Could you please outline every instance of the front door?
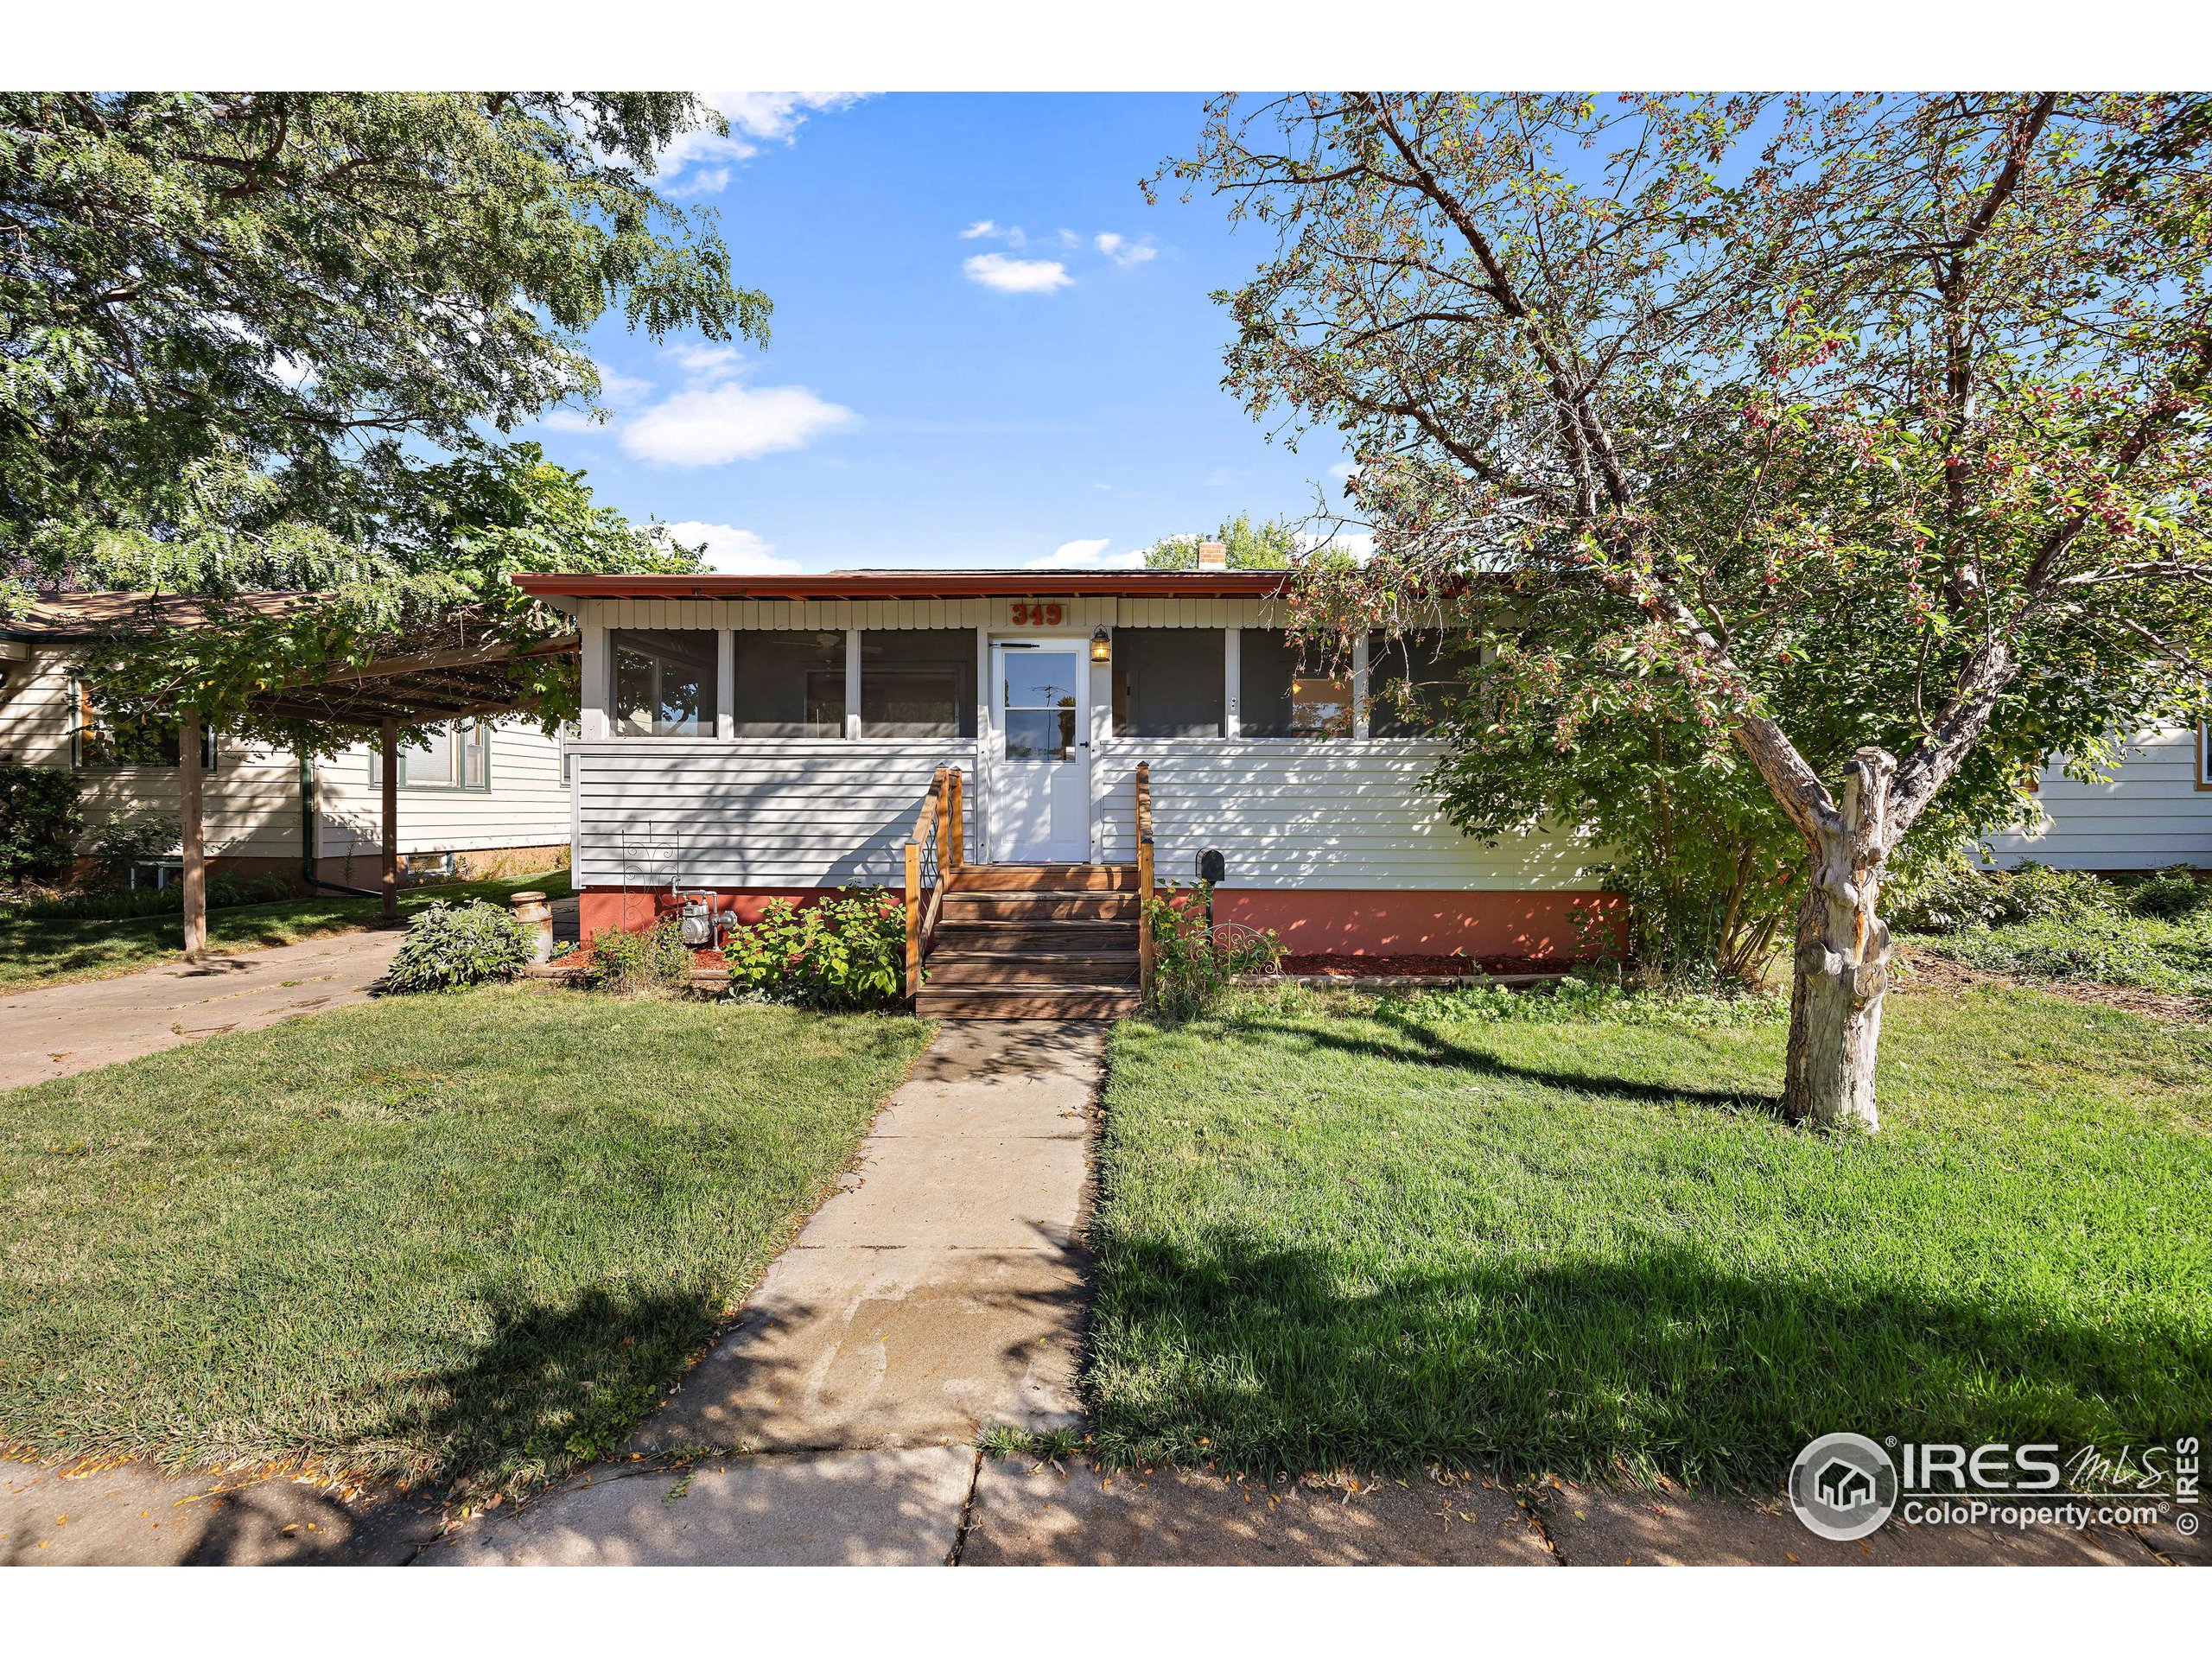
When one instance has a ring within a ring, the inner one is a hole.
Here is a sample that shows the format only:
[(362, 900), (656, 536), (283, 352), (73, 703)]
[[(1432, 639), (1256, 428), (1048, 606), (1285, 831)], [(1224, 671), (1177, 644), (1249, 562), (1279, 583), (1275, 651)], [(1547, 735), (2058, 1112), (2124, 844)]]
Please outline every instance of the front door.
[(994, 859), (1000, 861), (1087, 861), (1090, 855), (1088, 763), (1088, 675), (1084, 649), (1079, 641), (995, 642), (992, 647), (995, 733), (999, 749), (992, 772), (989, 808)]

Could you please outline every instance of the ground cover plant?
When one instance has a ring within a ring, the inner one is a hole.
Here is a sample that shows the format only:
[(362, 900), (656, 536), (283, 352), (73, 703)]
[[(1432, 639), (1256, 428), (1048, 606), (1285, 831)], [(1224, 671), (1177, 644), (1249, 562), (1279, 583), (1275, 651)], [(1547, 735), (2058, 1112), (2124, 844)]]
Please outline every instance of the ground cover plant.
[(512, 978), (533, 956), (535, 931), (514, 917), (508, 908), (479, 900), (458, 904), (434, 903), (416, 913), (410, 924), (406, 938), (387, 970), (385, 988), (401, 994), (461, 989), (476, 984)]
[[(62, 918), (30, 912), (0, 910), (0, 995), (48, 984), (139, 971), (182, 957), (176, 912), (137, 918)], [(215, 953), (252, 950), (376, 925), (381, 916), (381, 899), (328, 895), (211, 911), (208, 919), (209, 950)], [(514, 892), (537, 888), (557, 899), (569, 893), (567, 872), (559, 872), (404, 890), (398, 899), (403, 917), (437, 902), (482, 899), (503, 906)]]
[(1098, 1446), (1107, 1457), (1289, 1471), (1469, 1466), (1774, 1487), (1808, 1439), (1840, 1427), (1913, 1440), (2157, 1443), (2212, 1419), (2212, 1040), (2206, 1030), (2005, 986), (1957, 994), (1902, 989), (1891, 1003), (1884, 1052), (1885, 1133), (1807, 1131), (1781, 1119), (1780, 1001), (1639, 997), (1592, 986), (1550, 1002), (1495, 990), (1376, 1000), (1270, 988), (1181, 1026), (1125, 1020), (1113, 1036), (1095, 1247), (1100, 1259), (1087, 1381)]
[(1916, 946), (1985, 970), (2026, 979), (2101, 983), (2183, 995), (2212, 996), (2212, 888), (2181, 868), (2139, 880), (2116, 880), (2029, 863), (2009, 874), (1958, 868), (1908, 887), (1898, 913)]
[(336, 1468), (450, 1484), (461, 1499), (525, 1489), (613, 1449), (695, 1354), (849, 1162), (869, 1120), (928, 1036), (923, 1023), (677, 1001), (628, 1001), (582, 1019), (574, 998), (524, 987), (487, 987), (449, 996), (393, 999), (195, 1046), (9, 1094), (0, 1137), (0, 1444), (32, 1455), (135, 1455), (176, 1463), (308, 1457)]

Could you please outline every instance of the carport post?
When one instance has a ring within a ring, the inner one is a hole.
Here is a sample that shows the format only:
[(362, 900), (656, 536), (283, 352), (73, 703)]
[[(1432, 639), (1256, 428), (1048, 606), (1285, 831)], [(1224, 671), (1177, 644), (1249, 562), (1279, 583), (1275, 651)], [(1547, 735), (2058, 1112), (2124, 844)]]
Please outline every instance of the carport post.
[(179, 733), (179, 770), (181, 846), (182, 950), (186, 961), (197, 962), (205, 955), (207, 942), (205, 849), (203, 818), (203, 721), (200, 711), (188, 709), (181, 715)]
[(381, 876), (382, 914), (387, 923), (397, 920), (398, 864), (397, 829), (398, 750), (397, 739), (397, 721), (387, 715), (380, 722), (381, 816)]

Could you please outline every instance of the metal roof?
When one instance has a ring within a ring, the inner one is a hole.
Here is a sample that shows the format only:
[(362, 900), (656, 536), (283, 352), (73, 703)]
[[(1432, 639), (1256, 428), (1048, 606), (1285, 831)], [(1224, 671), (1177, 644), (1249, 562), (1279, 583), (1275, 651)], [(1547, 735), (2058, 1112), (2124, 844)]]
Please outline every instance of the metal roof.
[(516, 575), (514, 584), (534, 595), (586, 598), (697, 598), (744, 600), (935, 599), (1003, 596), (1249, 598), (1274, 596), (1283, 589), (1291, 574), (1287, 570), (1176, 571), (940, 570), (849, 570), (812, 575)]

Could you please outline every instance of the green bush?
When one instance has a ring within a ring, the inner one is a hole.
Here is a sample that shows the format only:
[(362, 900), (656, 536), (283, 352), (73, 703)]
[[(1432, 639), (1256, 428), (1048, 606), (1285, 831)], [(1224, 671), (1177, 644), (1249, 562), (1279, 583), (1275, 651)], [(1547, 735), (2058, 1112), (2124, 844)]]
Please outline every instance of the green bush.
[(584, 983), (596, 990), (635, 994), (664, 993), (684, 988), (693, 963), (693, 951), (681, 941), (679, 919), (670, 917), (648, 928), (632, 931), (613, 928), (594, 935), (590, 942), (591, 954), (581, 974)]
[(1154, 948), (1152, 1011), (1169, 1020), (1191, 1020), (1212, 1007), (1236, 977), (1274, 972), (1285, 953), (1277, 934), (1235, 925), (1211, 925), (1211, 889), (1202, 881), (1187, 889), (1169, 883), (1160, 895), (1146, 899)]
[(2117, 909), (2103, 913), (2044, 917), (2001, 927), (1966, 929), (1942, 940), (1942, 952), (1975, 967), (2026, 978), (2093, 982), (2181, 995), (2212, 995), (2212, 912), (2198, 912), (2174, 921), (2138, 916)]
[(112, 816), (93, 830), (88, 840), (88, 849), (94, 861), (93, 881), (98, 887), (111, 890), (126, 888), (137, 867), (176, 852), (181, 842), (181, 825), (177, 817), (156, 812)]
[[(21, 906), (13, 913), (27, 918), (121, 919), (181, 912), (181, 883), (173, 880), (166, 887), (120, 888), (35, 899)], [(209, 910), (277, 902), (297, 896), (291, 883), (278, 875), (243, 876), (217, 872), (207, 878), (206, 903)]]
[(893, 1007), (904, 999), (906, 935), (904, 902), (887, 889), (867, 889), (803, 907), (784, 899), (769, 899), (757, 925), (734, 929), (724, 949), (735, 986), (778, 1001), (826, 1009), (866, 1009)]
[(74, 839), (84, 829), (79, 782), (73, 771), (22, 766), (0, 764), (0, 881), (10, 885), (47, 880), (67, 869), (74, 858)]
[(2212, 887), (2199, 880), (2191, 867), (2173, 865), (2125, 889), (2124, 904), (2135, 915), (2170, 920), (2190, 915), (2212, 903)]
[(1891, 883), (1883, 897), (1885, 918), (1899, 931), (1944, 935), (1970, 928), (2011, 925), (2035, 920), (2094, 918), (2119, 914), (2126, 900), (2126, 890), (2092, 872), (2062, 870), (2031, 861), (2008, 871), (1977, 867), (1962, 855)]
[(478, 899), (458, 905), (436, 901), (415, 916), (387, 974), (386, 988), (401, 993), (451, 990), (489, 981), (512, 978), (532, 957), (533, 933), (503, 907)]

